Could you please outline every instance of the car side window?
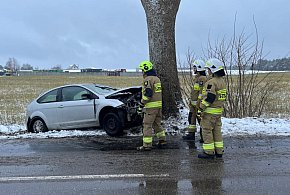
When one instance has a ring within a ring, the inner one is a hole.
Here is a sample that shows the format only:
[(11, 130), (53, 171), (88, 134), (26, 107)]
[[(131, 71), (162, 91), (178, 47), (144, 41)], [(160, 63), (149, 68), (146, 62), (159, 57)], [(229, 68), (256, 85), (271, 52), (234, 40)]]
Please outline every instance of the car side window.
[(47, 93), (40, 97), (37, 101), (39, 103), (45, 103), (56, 102), (57, 100), (57, 93), (58, 89), (54, 89), (56, 90), (53, 90)]
[(75, 101), (84, 99), (82, 97), (83, 94), (91, 94), (91, 92), (81, 87), (75, 86), (71, 86), (73, 87), (64, 87), (62, 90), (62, 101)]

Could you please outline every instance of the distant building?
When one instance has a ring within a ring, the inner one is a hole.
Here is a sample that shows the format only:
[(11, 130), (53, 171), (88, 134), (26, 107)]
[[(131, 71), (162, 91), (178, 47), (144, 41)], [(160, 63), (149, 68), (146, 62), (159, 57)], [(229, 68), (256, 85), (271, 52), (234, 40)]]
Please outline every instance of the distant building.
[(0, 76), (3, 76), (5, 74), (3, 69), (4, 69), (2, 65), (0, 65)]
[(67, 69), (68, 70), (79, 70), (79, 66), (75, 64), (70, 65)]
[(100, 72), (104, 69), (99, 69), (92, 67), (93, 68), (89, 68), (81, 69), (81, 72)]
[(77, 70), (63, 70), (63, 72), (68, 73), (80, 73), (82, 71), (79, 69), (75, 69)]
[(3, 69), (4, 75), (7, 76), (12, 76), (13, 75), (13, 71), (12, 71), (8, 69)]
[(114, 70), (107, 70), (106, 73), (107, 71), (107, 76), (120, 76), (122, 72), (123, 73), (127, 72), (126, 69), (116, 69)]
[(68, 73), (77, 73), (82, 71), (80, 70), (78, 65), (74, 64), (71, 65), (69, 65), (69, 67), (67, 69), (63, 70), (63, 72)]

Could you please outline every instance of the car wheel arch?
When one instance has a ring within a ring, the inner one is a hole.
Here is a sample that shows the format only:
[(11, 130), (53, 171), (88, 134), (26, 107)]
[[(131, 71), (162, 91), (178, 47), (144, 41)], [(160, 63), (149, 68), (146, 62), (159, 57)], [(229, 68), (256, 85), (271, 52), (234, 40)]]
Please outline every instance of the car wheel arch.
[(108, 113), (118, 113), (117, 109), (118, 110), (119, 109), (109, 106), (105, 106), (107, 107), (104, 107), (100, 110), (98, 118), (99, 120), (100, 126), (103, 126), (103, 122), (104, 116)]
[(34, 122), (38, 120), (42, 122), (44, 126), (44, 128), (43, 132), (48, 131), (48, 129), (46, 123), (44, 119), (38, 116), (36, 116), (31, 119), (29, 119), (28, 130), (30, 132), (35, 132), (33, 128), (33, 124), (36, 123)]
[[(120, 135), (125, 125), (125, 118), (124, 111), (121, 109), (116, 108), (112, 107), (105, 107), (100, 111), (99, 116), (100, 126), (104, 128), (108, 135), (112, 136), (116, 136)], [(120, 126), (120, 131), (118, 133), (113, 130), (111, 133), (106, 130), (104, 122), (106, 116), (109, 116), (107, 115), (111, 115), (111, 117), (115, 117), (114, 116), (118, 117), (118, 122)]]

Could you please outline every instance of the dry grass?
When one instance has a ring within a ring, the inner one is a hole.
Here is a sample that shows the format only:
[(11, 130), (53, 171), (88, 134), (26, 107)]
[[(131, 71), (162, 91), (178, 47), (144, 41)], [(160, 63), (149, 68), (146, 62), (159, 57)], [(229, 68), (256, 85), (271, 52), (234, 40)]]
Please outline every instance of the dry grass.
[(120, 77), (98, 76), (24, 76), (22, 77), (0, 77), (0, 124), (4, 125), (11, 124), (23, 124), (25, 121), (25, 113), (26, 105), (32, 100), (37, 97), (41, 93), (49, 89), (63, 85), (67, 84), (80, 83), (96, 83), (120, 88), (124, 87), (131, 86), (141, 85), (142, 81), (142, 77)]
[[(261, 81), (262, 80), (262, 84), (259, 86), (263, 86), (267, 83), (275, 83), (275, 90), (270, 94), (269, 101), (265, 103), (265, 108), (263, 114), (262, 112), (262, 117), (277, 117), (282, 118), (289, 117), (290, 115), (290, 111), (289, 113), (290, 107), (290, 72), (285, 72), (287, 73), (272, 73), (264, 80), (262, 79), (266, 78), (264, 73), (260, 73), (256, 81), (257, 82)], [(185, 98), (189, 98), (190, 90), (189, 84), (192, 83), (189, 78), (189, 76), (181, 76), (180, 79), (181, 83), (181, 87), (183, 91), (183, 94)], [(233, 76), (233, 81), (237, 80), (237, 76)], [(261, 89), (259, 90), (263, 90), (265, 89)]]
[(288, 72), (286, 73), (275, 73), (270, 76), (271, 80), (271, 82), (274, 82), (277, 87), (277, 91), (275, 93), (271, 94), (270, 101), (266, 104), (265, 109), (265, 110), (262, 116), (265, 117), (271, 117), (288, 118), (290, 115), (290, 73)]
[[(96, 83), (120, 88), (130, 86), (142, 85), (142, 77), (120, 77), (98, 76), (24, 76), (22, 77), (0, 77), (0, 124), (4, 125), (9, 124), (24, 124), (25, 118), (25, 110), (27, 104), (41, 93), (49, 89), (66, 84), (79, 83)], [(279, 87), (277, 93), (272, 94), (271, 101), (266, 105), (266, 109), (263, 115), (265, 117), (289, 117), (290, 103), (290, 73), (275, 73), (269, 78), (274, 82), (276, 82)], [(182, 82), (183, 89), (186, 83), (187, 82)]]

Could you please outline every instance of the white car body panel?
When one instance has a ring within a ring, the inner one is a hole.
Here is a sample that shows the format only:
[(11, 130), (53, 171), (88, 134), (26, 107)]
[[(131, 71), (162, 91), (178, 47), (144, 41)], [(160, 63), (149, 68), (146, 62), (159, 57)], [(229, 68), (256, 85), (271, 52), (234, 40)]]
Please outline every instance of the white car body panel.
[(70, 128), (90, 127), (96, 125), (96, 119), (97, 121), (94, 111), (94, 100), (81, 100), (79, 101), (70, 101), (60, 102), (60, 104), (58, 108), (57, 107), (58, 113), (57, 111), (59, 122), (58, 120), (60, 128), (65, 128), (63, 129)]
[(51, 105), (53, 105), (49, 103), (43, 104), (39, 104), (35, 101), (34, 101), (30, 104), (30, 108), (31, 109), (27, 110), (27, 115), (31, 117), (29, 118), (39, 117), (43, 119), (49, 129), (59, 129), (60, 127), (58, 121), (57, 106), (58, 106), (60, 102), (57, 102), (53, 104), (56, 106), (52, 107)]
[[(125, 106), (125, 104), (119, 100), (111, 98), (112, 95), (124, 92), (125, 95), (130, 89), (135, 90), (141, 89), (140, 86), (126, 88), (118, 90), (105, 94), (98, 94), (94, 91), (84, 85), (80, 84), (76, 84), (74, 85), (68, 85), (55, 88), (48, 91), (40, 95), (33, 101), (27, 106), (27, 119), (26, 124), (29, 124), (28, 119), (32, 119), (35, 117), (39, 117), (44, 120), (48, 130), (59, 129), (65, 129), (86, 128), (91, 127), (100, 126), (99, 115), (101, 111), (104, 107), (111, 107), (115, 108)], [(38, 103), (37, 100), (41, 97), (47, 94), (47, 93), (56, 89), (60, 89), (66, 87), (72, 87), (81, 87), (89, 91), (94, 94), (99, 98), (95, 99), (86, 99), (82, 100), (62, 101), (47, 103)]]

